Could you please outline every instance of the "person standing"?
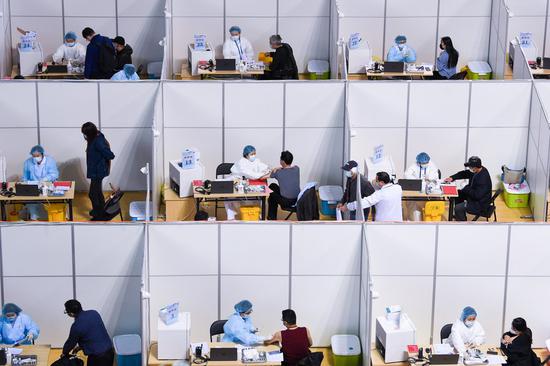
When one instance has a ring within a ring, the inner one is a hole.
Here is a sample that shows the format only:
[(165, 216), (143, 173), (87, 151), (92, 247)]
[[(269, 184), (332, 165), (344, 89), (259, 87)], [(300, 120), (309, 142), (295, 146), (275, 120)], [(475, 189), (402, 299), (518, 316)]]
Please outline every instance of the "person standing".
[(115, 51), (112, 43), (110, 39), (95, 33), (93, 29), (87, 27), (82, 31), (82, 35), (89, 43), (86, 49), (84, 77), (87, 79), (110, 79), (114, 73), (115, 63)]
[(89, 212), (92, 217), (92, 221), (99, 221), (106, 218), (106, 214), (104, 209), (105, 201), (102, 189), (102, 183), (104, 178), (110, 175), (111, 161), (116, 157), (111, 150), (108, 142), (105, 137), (92, 122), (85, 122), (82, 126), (81, 130), (87, 143), (86, 154), (87, 178), (91, 180), (89, 191), (89, 197), (92, 204), (92, 210)]
[(268, 186), (272, 191), (268, 199), (269, 208), (268, 211), (268, 220), (276, 220), (279, 205), (283, 208), (289, 208), (295, 205), (300, 191), (300, 170), (298, 166), (292, 165), (293, 159), (292, 153), (288, 151), (282, 151), (280, 158), (280, 163), (281, 167), (274, 168), (271, 173), (271, 178), (277, 179), (278, 183), (279, 184), (273, 183)]
[(288, 43), (283, 43), (280, 35), (273, 35), (269, 38), (270, 46), (276, 52), (271, 52), (270, 55), (273, 59), (269, 71), (265, 71), (263, 79), (270, 80), (299, 79), (298, 69), (292, 48)]
[(113, 366), (114, 356), (113, 344), (100, 315), (96, 310), (88, 310), (84, 311), (80, 302), (73, 299), (65, 302), (65, 314), (74, 319), (74, 323), (72, 324), (68, 338), (63, 346), (62, 357), (67, 357), (72, 353), (76, 353), (81, 349), (87, 357), (87, 366)]
[(118, 36), (113, 39), (112, 43), (115, 50), (115, 54), (116, 64), (114, 69), (117, 71), (123, 70), (124, 66), (128, 64), (133, 64), (132, 59), (133, 50), (131, 46), (126, 43), (124, 37)]
[[(343, 206), (349, 203), (356, 202), (357, 196), (358, 178), (359, 180), (361, 195), (362, 198), (372, 195), (375, 191), (372, 185), (364, 176), (359, 173), (357, 161), (351, 160), (346, 163), (342, 168), (346, 177), (346, 184), (344, 193), (337, 207), (339, 209)], [(363, 209), (364, 216), (363, 217), (366, 222), (370, 212), (370, 208), (368, 207)], [(356, 210), (350, 210), (350, 220), (356, 220)]]

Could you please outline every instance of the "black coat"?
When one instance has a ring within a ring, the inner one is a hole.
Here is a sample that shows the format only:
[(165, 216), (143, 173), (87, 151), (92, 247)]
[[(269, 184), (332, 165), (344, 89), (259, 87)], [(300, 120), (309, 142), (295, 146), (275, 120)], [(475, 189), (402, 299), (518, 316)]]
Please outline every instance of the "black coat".
[(296, 207), (296, 214), (299, 221), (310, 221), (319, 220), (319, 210), (316, 190), (314, 186), (305, 191), (298, 201)]
[[(536, 355), (531, 348), (532, 338), (528, 334), (522, 333), (515, 338), (511, 344), (507, 345), (501, 344), (501, 349), (503, 354), (507, 356), (507, 366), (540, 366), (540, 361)], [(515, 335), (507, 331), (503, 336), (507, 335), (513, 338)]]
[(468, 179), (469, 183), (463, 189), (459, 191), (460, 196), (467, 201), (466, 211), (471, 214), (476, 215), (486, 213), (490, 205), (492, 196), (492, 181), (489, 173), (485, 167), (482, 167), (481, 171), (475, 174), (468, 170), (461, 171), (451, 176), (452, 180)]
[(293, 53), (293, 51), (290, 45), (286, 43), (284, 43), (272, 54), (273, 60), (270, 66), (269, 75), (271, 79), (298, 79), (298, 69)]
[(108, 142), (102, 133), (99, 133), (96, 138), (89, 142), (86, 150), (87, 178), (92, 179), (103, 179), (110, 174), (111, 159), (112, 161), (115, 157), (114, 153), (111, 150)]
[(117, 50), (116, 55), (116, 61), (115, 70), (118, 71), (122, 70), (125, 64), (132, 64), (132, 57), (133, 51), (132, 47), (127, 44), (126, 44), (123, 50), (119, 52)]
[[(345, 190), (342, 198), (340, 202), (343, 204), (355, 202), (357, 196), (356, 192), (357, 188), (357, 184), (356, 180), (347, 177)], [(369, 196), (375, 192), (375, 191), (371, 183), (362, 175), (360, 175), (361, 183), (361, 198)]]

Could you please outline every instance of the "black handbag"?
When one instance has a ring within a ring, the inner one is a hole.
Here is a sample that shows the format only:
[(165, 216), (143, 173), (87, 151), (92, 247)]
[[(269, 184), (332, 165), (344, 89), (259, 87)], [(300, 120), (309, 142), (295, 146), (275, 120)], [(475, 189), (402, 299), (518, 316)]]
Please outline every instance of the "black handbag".
[(84, 361), (78, 357), (74, 355), (69, 355), (71, 356), (62, 356), (57, 360), (50, 365), (52, 366), (84, 366)]
[(313, 352), (298, 362), (298, 366), (320, 366), (324, 358), (324, 356), (322, 352)]

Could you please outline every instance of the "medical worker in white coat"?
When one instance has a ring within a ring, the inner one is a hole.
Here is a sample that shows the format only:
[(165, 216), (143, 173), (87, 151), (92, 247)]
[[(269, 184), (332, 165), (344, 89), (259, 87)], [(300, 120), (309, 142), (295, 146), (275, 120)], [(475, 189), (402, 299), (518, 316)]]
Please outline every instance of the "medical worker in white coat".
[(225, 59), (235, 59), (237, 64), (241, 61), (247, 61), (249, 62), (254, 61), (254, 51), (252, 46), (250, 42), (245, 38), (241, 36), (241, 28), (237, 26), (232, 26), (229, 30), (230, 34), (230, 38), (226, 40), (223, 46), (223, 55)]
[(431, 181), (436, 180), (439, 178), (438, 168), (435, 163), (432, 162), (430, 156), (426, 153), (421, 151), (416, 157), (416, 163), (410, 166), (405, 172), (405, 179), (419, 179)]
[(452, 328), (450, 335), (446, 342), (455, 348), (458, 354), (464, 355), (468, 348), (476, 348), (484, 344), (486, 340), (486, 335), (484, 330), (480, 323), (477, 320), (477, 313), (475, 309), (467, 305), (463, 310), (459, 319), (454, 322)]
[(70, 60), (77, 61), (82, 64), (84, 63), (86, 54), (86, 48), (81, 44), (77, 40), (77, 35), (73, 32), (67, 32), (64, 38), (64, 43), (60, 46), (58, 48), (52, 57), (55, 63), (60, 63), (64, 60), (68, 62)]
[[(236, 162), (231, 169), (232, 176), (236, 178), (254, 179), (265, 179), (269, 178), (270, 170), (268, 166), (259, 160), (256, 156), (256, 148), (250, 145), (246, 145), (243, 150), (243, 157)], [(240, 205), (239, 202), (225, 202), (224, 204), (227, 214), (227, 220), (234, 220), (239, 210)]]

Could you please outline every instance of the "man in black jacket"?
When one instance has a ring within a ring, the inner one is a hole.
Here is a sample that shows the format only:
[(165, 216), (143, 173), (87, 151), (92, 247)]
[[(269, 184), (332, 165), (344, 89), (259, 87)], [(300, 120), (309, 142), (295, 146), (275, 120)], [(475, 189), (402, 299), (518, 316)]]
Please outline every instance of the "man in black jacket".
[(487, 212), (491, 202), (492, 194), (492, 181), (489, 173), (486, 168), (482, 166), (481, 158), (473, 156), (467, 160), (469, 161), (463, 165), (469, 169), (461, 171), (444, 180), (450, 182), (462, 179), (468, 179), (469, 183), (461, 190), (459, 190), (459, 196), (455, 201), (454, 216), (457, 221), (467, 221), (466, 213), (477, 215)]
[(271, 53), (273, 60), (270, 66), (270, 70), (265, 72), (263, 79), (271, 80), (298, 79), (298, 69), (291, 46), (287, 43), (283, 43), (280, 35), (272, 35), (270, 38), (270, 47), (276, 51)]
[[(358, 172), (358, 163), (352, 159), (346, 163), (342, 168), (346, 177), (346, 184), (344, 194), (337, 207), (339, 208), (342, 206), (356, 201), (357, 197), (357, 179), (360, 179), (361, 191), (361, 198), (369, 196), (375, 192), (375, 191), (371, 183), (363, 176)], [(365, 222), (367, 220), (370, 212), (370, 208), (363, 209)], [(350, 219), (355, 221), (356, 215), (356, 211), (350, 211)]]
[(125, 39), (121, 36), (117, 36), (112, 40), (116, 53), (116, 61), (115, 70), (118, 71), (122, 70), (126, 64), (133, 64), (132, 60), (132, 56), (133, 50), (131, 46), (125, 43)]

